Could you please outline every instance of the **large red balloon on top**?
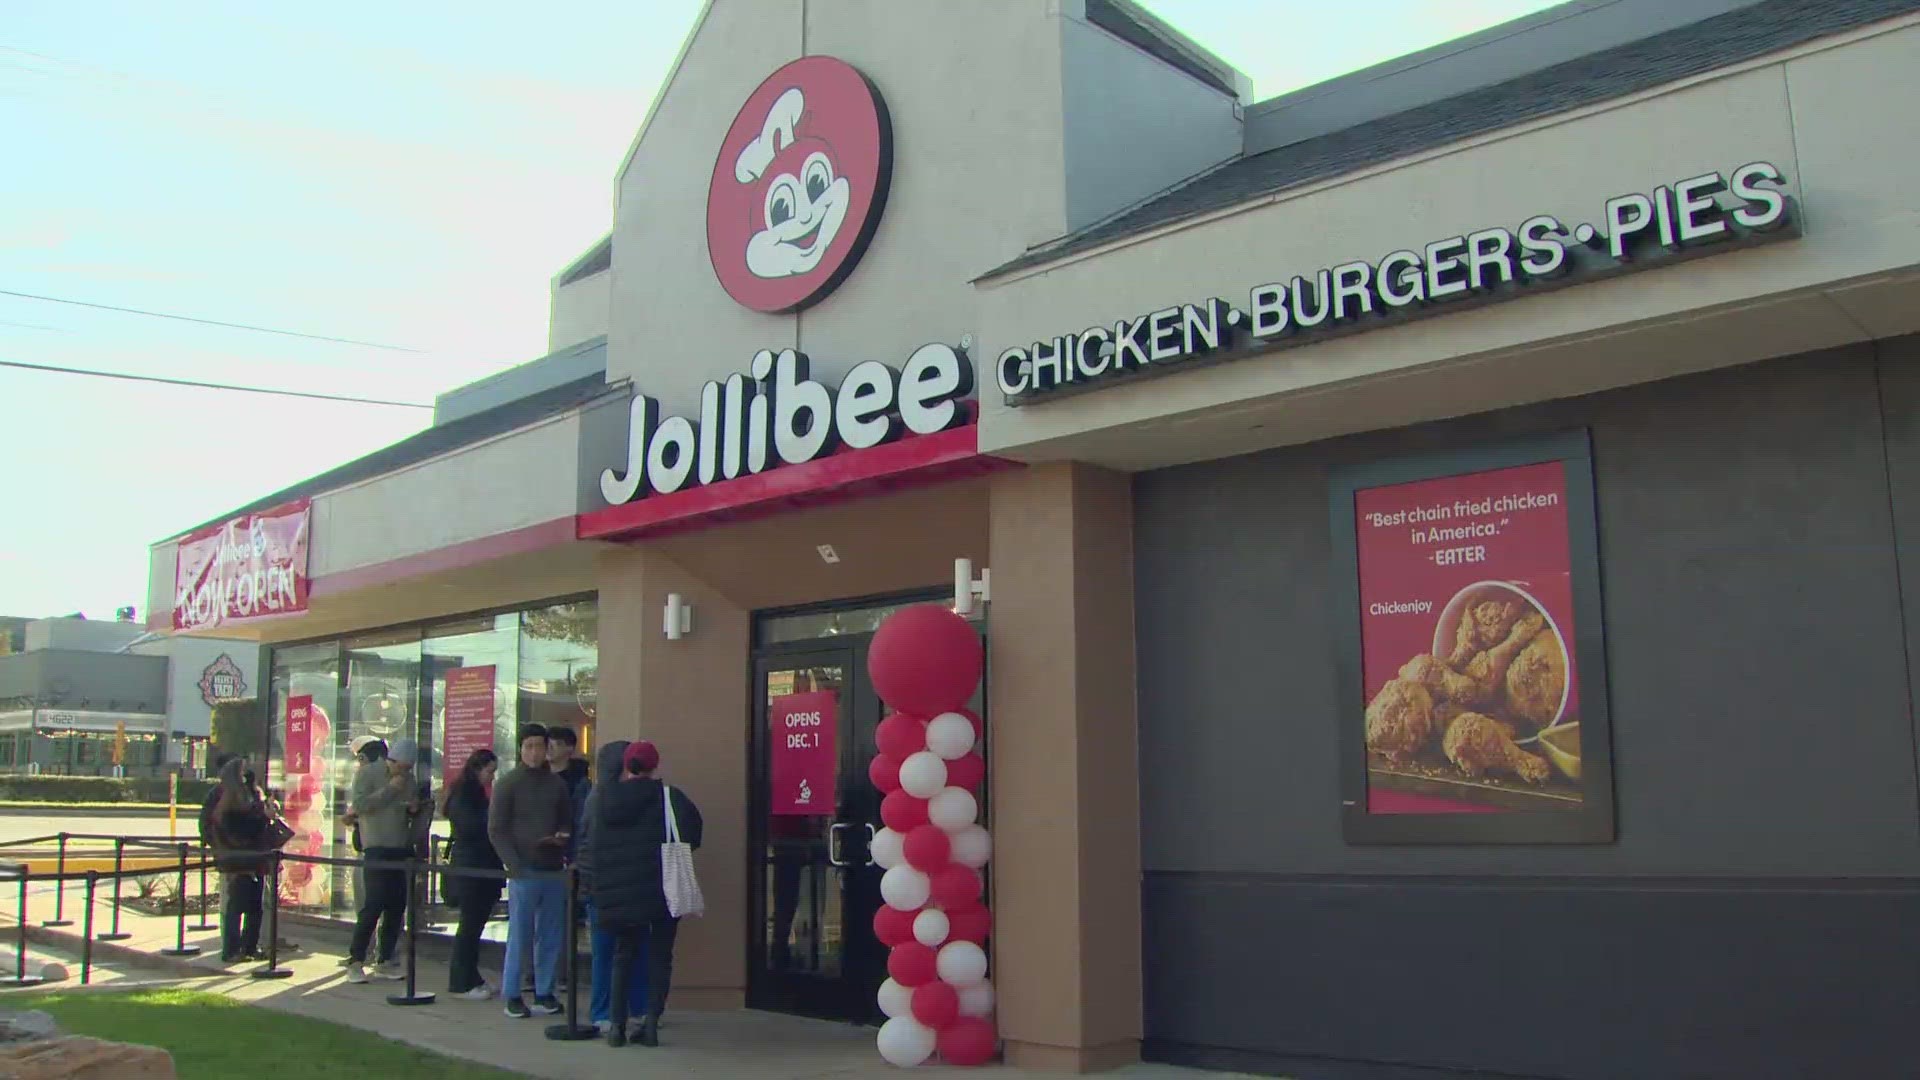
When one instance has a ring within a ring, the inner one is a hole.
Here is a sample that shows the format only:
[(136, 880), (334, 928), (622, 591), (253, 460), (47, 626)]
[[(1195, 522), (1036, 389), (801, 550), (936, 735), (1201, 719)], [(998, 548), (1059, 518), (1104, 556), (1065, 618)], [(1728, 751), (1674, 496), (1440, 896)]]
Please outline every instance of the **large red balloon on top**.
[(883, 623), (869, 645), (868, 672), (876, 692), (887, 705), (904, 712), (930, 716), (964, 707), (978, 686), (983, 670), (983, 648), (977, 631), (968, 621), (944, 607), (928, 604), (909, 607), (894, 614)]

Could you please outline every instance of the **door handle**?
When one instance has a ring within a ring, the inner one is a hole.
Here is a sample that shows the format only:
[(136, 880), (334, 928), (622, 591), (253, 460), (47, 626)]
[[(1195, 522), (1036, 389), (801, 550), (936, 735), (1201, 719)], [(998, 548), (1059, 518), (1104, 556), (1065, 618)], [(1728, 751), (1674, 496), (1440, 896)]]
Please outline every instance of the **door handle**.
[(877, 865), (871, 853), (874, 840), (876, 839), (876, 831), (874, 827), (870, 822), (864, 825), (867, 835), (868, 844), (867, 851), (867, 858), (864, 866), (871, 867)]
[(840, 830), (849, 827), (847, 823), (835, 822), (830, 827), (827, 848), (827, 857), (830, 864), (837, 867), (845, 867), (849, 865), (846, 861), (836, 857), (835, 841), (839, 834)]

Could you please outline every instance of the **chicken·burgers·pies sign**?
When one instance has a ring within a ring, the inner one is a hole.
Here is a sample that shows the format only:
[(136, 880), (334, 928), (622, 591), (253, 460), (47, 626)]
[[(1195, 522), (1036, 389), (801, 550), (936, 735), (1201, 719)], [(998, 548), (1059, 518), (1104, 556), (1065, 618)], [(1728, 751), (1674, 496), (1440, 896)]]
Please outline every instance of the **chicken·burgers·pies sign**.
[(829, 56), (808, 56), (785, 65), (764, 80), (742, 106), (720, 145), (710, 182), (707, 204), (707, 236), (710, 259), (719, 283), (735, 301), (752, 310), (773, 314), (797, 312), (822, 300), (850, 274), (873, 236), (888, 197), (892, 160), (892, 134), (888, 110), (876, 87), (852, 66)]

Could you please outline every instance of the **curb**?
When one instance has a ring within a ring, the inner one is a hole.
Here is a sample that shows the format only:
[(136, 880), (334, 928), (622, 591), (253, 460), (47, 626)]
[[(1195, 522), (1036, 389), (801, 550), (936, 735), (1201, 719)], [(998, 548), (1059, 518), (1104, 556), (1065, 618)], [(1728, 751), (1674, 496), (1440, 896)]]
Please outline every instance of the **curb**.
[[(95, 941), (92, 945), (92, 954), (96, 964), (104, 963), (142, 968), (185, 977), (221, 977), (234, 973), (202, 965), (189, 958), (166, 957), (118, 943)], [(72, 953), (76, 958), (83, 955), (87, 944), (84, 935), (59, 929), (29, 925), (27, 935), (30, 944), (34, 943)], [(74, 983), (78, 985), (80, 961), (75, 959), (70, 966)]]

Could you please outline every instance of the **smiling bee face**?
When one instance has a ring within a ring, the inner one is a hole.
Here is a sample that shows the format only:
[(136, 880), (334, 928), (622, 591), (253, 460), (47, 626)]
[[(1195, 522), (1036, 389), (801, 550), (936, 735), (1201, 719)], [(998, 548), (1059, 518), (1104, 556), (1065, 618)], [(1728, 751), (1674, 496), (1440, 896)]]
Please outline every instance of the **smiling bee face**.
[(746, 256), (748, 269), (759, 278), (779, 278), (809, 273), (824, 259), (847, 216), (852, 190), (846, 177), (836, 175), (829, 147), (820, 139), (802, 138), (780, 152), (769, 171), (755, 231), (748, 241)]

